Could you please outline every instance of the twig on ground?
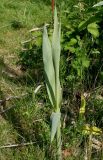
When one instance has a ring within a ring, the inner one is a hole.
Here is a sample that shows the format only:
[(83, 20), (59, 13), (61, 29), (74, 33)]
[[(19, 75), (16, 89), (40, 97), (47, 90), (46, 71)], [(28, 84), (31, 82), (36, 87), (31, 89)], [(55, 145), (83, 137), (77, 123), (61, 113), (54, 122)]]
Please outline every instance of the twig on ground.
[(23, 44), (31, 42), (31, 41), (36, 39), (38, 37), (36, 36), (34, 37), (32, 37), (32, 38), (22, 42), (20, 43)]
[(28, 142), (26, 143), (16, 144), (12, 144), (0, 146), (0, 149), (11, 148), (17, 147), (21, 147), (35, 144), (36, 143), (38, 142)]
[(36, 119), (38, 120), (34, 120), (33, 123), (43, 121), (43, 119)]
[[(39, 37), (37, 36), (33, 37), (32, 38), (25, 41), (21, 42), (23, 44), (31, 42), (31, 41), (36, 39), (37, 38)], [(34, 32), (43, 30), (43, 27), (37, 28), (39, 27), (35, 28), (34, 28), (29, 31), (30, 32)], [(51, 24), (46, 24), (46, 26), (49, 26)], [(26, 50), (24, 47), (22, 50)]]
[(43, 85), (38, 85), (34, 91), (34, 95), (35, 94), (40, 90)]
[[(29, 32), (33, 32), (43, 30), (43, 27), (37, 28), (39, 27), (35, 28), (34, 28), (29, 31)], [(45, 24), (45, 26), (49, 26), (51, 24)]]

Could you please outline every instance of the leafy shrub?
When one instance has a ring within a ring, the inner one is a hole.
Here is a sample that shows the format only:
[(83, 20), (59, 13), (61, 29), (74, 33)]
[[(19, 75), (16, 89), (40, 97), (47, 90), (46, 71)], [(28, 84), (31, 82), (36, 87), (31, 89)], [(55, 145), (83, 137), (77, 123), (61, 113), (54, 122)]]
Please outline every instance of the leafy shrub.
[[(69, 6), (69, 10), (67, 10), (67, 6), (69, 5), (69, 1), (68, 0), (67, 5), (62, 4), (61, 7), (63, 14), (61, 12), (62, 24), (62, 53), (61, 57), (63, 57), (61, 61), (61, 80), (64, 84), (69, 85), (72, 81), (74, 85), (76, 83), (81, 84), (81, 86), (87, 85), (86, 86), (88, 87), (84, 89), (87, 89), (97, 85), (101, 82), (102, 68), (102, 51), (103, 47), (102, 42), (102, 21), (103, 13), (102, 9), (94, 8), (85, 8), (87, 2), (87, 5), (89, 1), (82, 4), (81, 2), (81, 5), (83, 5), (81, 11), (80, 8), (81, 7), (77, 2), (77, 7), (75, 7), (76, 2), (73, 2), (73, 4)], [(42, 70), (42, 65), (41, 44), (41, 33), (39, 32), (35, 34), (37, 34), (38, 38), (36, 38), (36, 41), (32, 39), (32, 40), (24, 44), (24, 49), (19, 55), (20, 59), (19, 63), (23, 67), (21, 68), (27, 70), (25, 69), (41, 68)], [(74, 8), (74, 12), (70, 11)], [(51, 30), (50, 33), (51, 35)], [(94, 78), (97, 77), (96, 79)]]
[[(61, 50), (60, 74), (61, 84), (66, 92), (63, 96), (64, 100), (69, 96), (70, 96), (70, 100), (71, 106), (76, 102), (73, 102), (74, 98), (74, 95), (79, 92), (82, 92), (89, 91), (93, 88), (97, 87), (102, 84), (103, 72), (102, 74), (103, 62), (102, 54), (103, 50), (103, 37), (102, 24), (103, 10), (100, 8), (90, 8), (90, 6), (87, 7), (87, 3), (83, 3), (82, 9), (80, 11), (80, 6), (75, 1), (71, 2), (74, 4), (69, 5), (69, 1), (67, 1), (67, 5), (63, 4), (61, 5), (62, 11), (61, 15), (62, 23), (62, 32), (61, 43), (62, 47), (61, 48), (62, 52)], [(21, 68), (24, 70), (39, 69), (43, 72), (42, 53), (42, 44), (41, 46), (42, 37), (41, 39), (42, 32), (36, 32), (31, 34), (30, 36), (30, 40), (23, 44), (24, 49), (19, 53), (20, 61), (19, 59), (19, 64), (21, 64)], [(51, 33), (52, 29), (50, 24), (49, 31), (49, 37), (51, 37)], [(78, 6), (76, 7), (73, 5), (77, 4)], [(74, 8), (74, 12), (70, 12), (73, 10)], [(79, 110), (77, 109), (73, 108), (75, 109), (73, 110)], [(69, 10), (67, 7), (69, 6)], [(72, 18), (75, 17), (74, 19)]]

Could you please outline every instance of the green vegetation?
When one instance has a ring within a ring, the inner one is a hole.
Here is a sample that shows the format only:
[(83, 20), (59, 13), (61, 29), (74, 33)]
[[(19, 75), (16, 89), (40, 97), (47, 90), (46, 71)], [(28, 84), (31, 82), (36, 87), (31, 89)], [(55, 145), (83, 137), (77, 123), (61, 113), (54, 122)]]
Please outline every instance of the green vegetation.
[[(57, 4), (58, 16), (61, 21), (61, 50), (60, 67), (59, 64), (59, 55), (57, 58), (56, 52), (51, 59), (52, 66), (50, 64), (50, 57), (49, 55), (47, 67), (42, 56), (48, 52), (42, 53), (42, 37), (44, 34), (43, 42), (46, 37), (46, 44), (49, 36), (52, 47), (55, 51), (60, 39), (55, 41), (54, 37), (52, 42), (52, 33), (55, 38), (53, 31), (53, 22), (51, 5), (51, 1), (47, 0), (45, 2), (42, 0), (10, 0), (1, 0), (0, 5), (0, 84), (0, 160), (55, 160), (61, 157), (57, 158), (57, 149), (61, 149), (63, 159), (68, 160), (103, 160), (103, 144), (102, 146), (103, 139), (102, 132), (103, 134), (103, 24), (103, 2), (98, 0), (89, 0), (77, 1), (67, 0), (66, 1), (57, 0)], [(58, 97), (60, 86), (57, 88), (59, 81), (57, 74), (53, 74), (54, 81), (50, 83), (51, 87), (48, 85), (50, 73), (54, 71), (59, 73), (60, 77), (61, 87), (63, 91), (62, 98), (62, 104), (58, 105)], [(61, 112), (61, 131), (62, 146), (58, 147), (59, 141), (54, 140), (54, 136), (58, 131), (57, 126), (60, 115), (56, 113), (57, 111)], [(46, 26), (48, 31), (48, 38), (47, 36), (46, 29), (43, 35), (43, 32), (44, 23)], [(51, 53), (49, 45), (44, 44), (46, 49)], [(52, 122), (50, 126), (50, 117), (52, 114)], [(50, 144), (50, 135), (53, 141)], [(45, 78), (44, 68), (47, 75)], [(55, 68), (50, 70), (49, 66)], [(53, 97), (52, 90), (55, 92)], [(53, 129), (54, 120), (56, 121)], [(60, 68), (60, 73), (58, 72)]]
[(61, 122), (60, 124), (61, 115), (60, 111), (62, 98), (62, 90), (60, 85), (59, 72), (60, 54), (61, 47), (60, 46), (61, 28), (61, 24), (59, 24), (57, 15), (57, 11), (55, 7), (54, 18), (54, 28), (52, 40), (52, 45), (48, 37), (46, 26), (44, 26), (43, 39), (43, 56), (44, 68), (46, 84), (48, 95), (51, 102), (52, 108), (53, 106), (53, 111), (51, 117), (52, 124), (51, 131), (51, 144), (54, 139), (55, 134), (57, 134), (57, 139), (56, 137), (57, 145), (57, 159), (60, 160), (62, 159), (61, 146)]

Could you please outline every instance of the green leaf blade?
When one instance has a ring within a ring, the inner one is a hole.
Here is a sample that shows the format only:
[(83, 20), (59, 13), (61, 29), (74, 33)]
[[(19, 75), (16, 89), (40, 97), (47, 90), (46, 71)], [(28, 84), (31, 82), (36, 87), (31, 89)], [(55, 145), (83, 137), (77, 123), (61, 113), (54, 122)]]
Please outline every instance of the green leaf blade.
[(43, 40), (43, 59), (44, 65), (45, 77), (47, 90), (49, 97), (50, 100), (52, 105), (54, 105), (55, 101), (55, 75), (53, 63), (52, 56), (52, 51), (50, 41), (48, 37), (47, 30), (45, 26), (44, 25)]
[(61, 24), (58, 23), (57, 11), (55, 7), (54, 18), (54, 29), (52, 41), (52, 50), (53, 58), (55, 73), (55, 81), (56, 85), (55, 89), (56, 103), (57, 109), (59, 109), (61, 101), (61, 96), (62, 98), (61, 93), (62, 95), (61, 89), (59, 77), (59, 71), (60, 55), (61, 49), (60, 44), (60, 40), (61, 28)]
[(87, 28), (88, 32), (92, 34), (94, 38), (100, 37), (99, 36), (99, 32), (98, 27), (99, 27), (96, 23), (92, 23), (88, 25)]

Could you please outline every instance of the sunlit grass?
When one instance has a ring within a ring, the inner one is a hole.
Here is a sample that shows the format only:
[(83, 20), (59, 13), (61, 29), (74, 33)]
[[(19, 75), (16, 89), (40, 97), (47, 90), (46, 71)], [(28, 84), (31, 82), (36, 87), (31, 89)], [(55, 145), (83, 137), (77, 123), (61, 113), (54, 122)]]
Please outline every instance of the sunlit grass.
[[(23, 41), (26, 37), (28, 33), (29, 30), (34, 27), (43, 25), (46, 22), (50, 22), (51, 17), (50, 16), (51, 9), (49, 5), (48, 7), (43, 1), (30, 1), (26, 0), (24, 1), (16, 0), (18, 1), (10, 0), (12, 1), (6, 0), (2, 0), (0, 3), (0, 49), (4, 50), (3, 53), (0, 50), (0, 55), (2, 55), (6, 57), (6, 60), (8, 55), (10, 55), (9, 56), (15, 53), (15, 50), (19, 48), (20, 46), (21, 41)], [(7, 50), (6, 52), (4, 51)], [(7, 53), (8, 51), (8, 54)]]
[[(44, 135), (48, 139), (48, 131), (49, 127), (45, 121), (45, 115), (43, 109), (37, 101), (33, 100), (32, 93), (36, 85), (37, 84), (33, 83), (31, 88), (29, 81), (29, 88), (26, 81), (22, 84), (21, 80), (13, 80), (8, 77), (3, 76), (0, 81), (0, 89), (3, 94), (2, 98), (13, 96), (19, 96), (23, 94), (28, 93), (28, 95), (22, 99), (18, 100), (13, 100), (6, 103), (6, 106), (0, 108), (0, 114), (3, 110), (10, 109), (4, 114), (0, 115), (0, 146), (3, 146), (11, 144), (18, 144), (32, 141), (37, 142), (33, 145), (17, 148), (0, 149), (0, 160), (19, 160), (21, 159), (26, 160), (26, 159), (31, 160), (40, 160), (44, 159), (45, 155), (45, 151), (43, 150), (44, 140)], [(13, 69), (17, 69), (16, 62), (18, 57), (16, 53), (21, 47), (21, 42), (25, 40), (28, 34), (28, 31), (34, 27), (42, 26), (44, 22), (50, 22), (51, 17), (50, 16), (50, 7), (42, 1), (24, 0), (15, 0), (17, 1), (11, 0), (12, 1), (6, 0), (2, 0), (0, 3), (0, 56), (4, 57), (4, 62)], [(43, 136), (41, 133), (41, 130), (45, 131)], [(41, 149), (39, 144), (42, 145)]]

